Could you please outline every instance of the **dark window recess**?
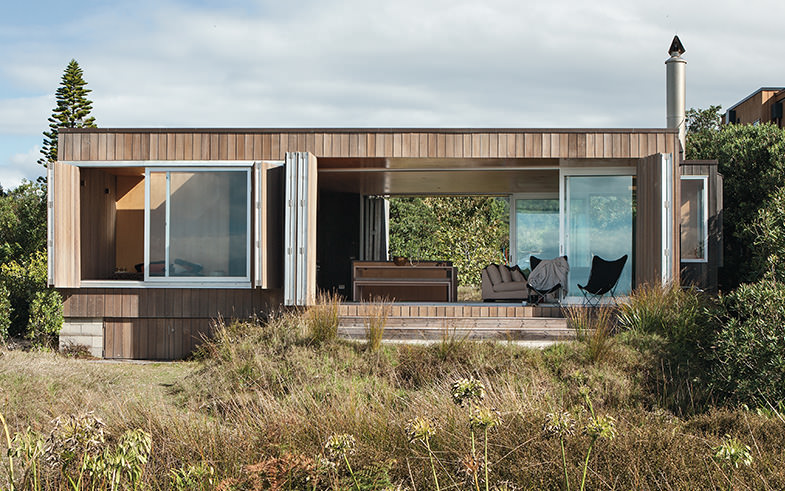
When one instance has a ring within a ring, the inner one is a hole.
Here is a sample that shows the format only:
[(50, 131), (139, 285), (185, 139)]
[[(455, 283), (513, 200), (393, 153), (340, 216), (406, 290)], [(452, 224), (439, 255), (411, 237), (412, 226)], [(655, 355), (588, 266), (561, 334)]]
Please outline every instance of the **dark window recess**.
[(783, 114), (783, 103), (782, 101), (774, 103), (771, 107), (771, 119), (773, 120), (777, 120), (782, 118)]
[(729, 124), (733, 124), (737, 123), (736, 112), (735, 110), (729, 110), (728, 113), (728, 122)]

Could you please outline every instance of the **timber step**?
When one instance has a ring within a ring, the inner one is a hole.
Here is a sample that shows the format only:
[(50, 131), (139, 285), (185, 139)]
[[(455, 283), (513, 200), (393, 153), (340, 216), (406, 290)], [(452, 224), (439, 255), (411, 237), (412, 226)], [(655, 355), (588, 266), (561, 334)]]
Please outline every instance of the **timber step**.
[[(547, 344), (575, 338), (573, 330), (568, 328), (566, 319), (549, 317), (524, 317), (520, 318), (500, 317), (393, 317), (387, 318), (384, 334), (384, 340), (413, 341), (435, 341), (447, 338), (459, 339), (512, 341), (527, 341)], [(339, 326), (339, 336), (351, 339), (365, 339), (368, 318), (364, 316), (341, 316)]]

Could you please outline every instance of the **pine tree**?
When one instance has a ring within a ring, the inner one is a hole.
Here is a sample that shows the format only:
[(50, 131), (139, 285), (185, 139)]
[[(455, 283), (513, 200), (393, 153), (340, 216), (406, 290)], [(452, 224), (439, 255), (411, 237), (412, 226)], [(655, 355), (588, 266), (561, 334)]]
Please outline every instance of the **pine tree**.
[(57, 160), (58, 144), (58, 128), (63, 127), (69, 128), (96, 127), (95, 117), (88, 117), (92, 108), (92, 102), (86, 96), (91, 90), (86, 88), (87, 84), (83, 78), (83, 72), (76, 61), (72, 59), (66, 68), (61, 80), (61, 85), (56, 92), (57, 107), (53, 111), (52, 117), (48, 118), (50, 131), (43, 133), (44, 137), (43, 146), (41, 150), (42, 158), (37, 162), (45, 167)]

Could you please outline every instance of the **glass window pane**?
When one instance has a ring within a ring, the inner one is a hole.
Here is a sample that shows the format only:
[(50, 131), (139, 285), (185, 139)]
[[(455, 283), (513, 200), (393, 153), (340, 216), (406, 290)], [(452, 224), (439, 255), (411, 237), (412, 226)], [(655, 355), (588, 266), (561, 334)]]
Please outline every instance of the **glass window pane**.
[(626, 254), (628, 258), (616, 289), (616, 294), (625, 294), (631, 290), (633, 230), (633, 176), (569, 176), (567, 180), (568, 219), (567, 224), (567, 251), (570, 268), (569, 277), (569, 296), (579, 296), (581, 291), (576, 287), (579, 283), (585, 285), (588, 280), (593, 255), (597, 255), (607, 260), (615, 260)]
[(705, 248), (707, 233), (705, 225), (705, 196), (704, 187), (706, 182), (702, 179), (682, 179), (681, 184), (681, 258), (691, 260), (706, 260)]
[(534, 255), (542, 259), (551, 259), (557, 257), (559, 252), (559, 202), (557, 198), (551, 199), (516, 199), (515, 204), (516, 236), (515, 241), (517, 263), (522, 269), (530, 268), (530, 256)]
[(248, 243), (247, 228), (248, 206), (247, 173), (234, 171), (212, 171), (208, 172), (170, 172), (170, 204), (169, 259), (171, 266), (171, 277), (244, 277), (248, 276), (247, 265)]
[(166, 172), (150, 172), (150, 230), (149, 253), (150, 263), (149, 268), (149, 276), (165, 276), (166, 226)]

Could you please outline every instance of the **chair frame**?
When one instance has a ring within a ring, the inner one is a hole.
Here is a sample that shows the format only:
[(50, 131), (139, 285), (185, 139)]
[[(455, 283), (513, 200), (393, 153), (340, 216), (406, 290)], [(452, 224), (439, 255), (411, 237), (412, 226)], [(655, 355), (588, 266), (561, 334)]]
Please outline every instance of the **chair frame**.
[[(589, 307), (598, 307), (606, 293), (610, 293), (611, 300), (615, 303), (615, 291), (619, 280), (628, 259), (628, 255), (625, 255), (615, 260), (609, 261), (597, 255), (593, 255), (592, 260), (592, 264), (588, 279), (585, 285), (577, 285), (583, 294), (585, 302)], [(592, 278), (599, 274), (600, 268), (609, 268), (612, 275), (616, 275), (611, 286), (606, 284), (599, 287), (593, 288), (594, 292), (588, 289), (592, 284)], [(617, 268), (616, 272), (610, 268)]]

